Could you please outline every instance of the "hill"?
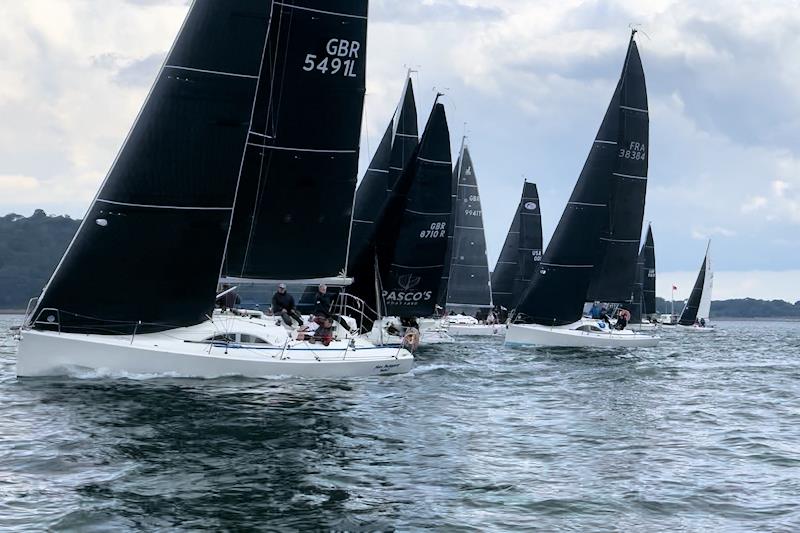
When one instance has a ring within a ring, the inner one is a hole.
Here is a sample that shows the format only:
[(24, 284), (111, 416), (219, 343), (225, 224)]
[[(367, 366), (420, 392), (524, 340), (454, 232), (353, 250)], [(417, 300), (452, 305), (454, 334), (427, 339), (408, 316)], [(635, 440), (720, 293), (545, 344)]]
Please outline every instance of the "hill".
[(66, 216), (48, 216), (43, 210), (36, 210), (32, 216), (26, 217), (12, 213), (0, 218), (0, 309), (24, 309), (31, 297), (38, 296), (54, 269), (81, 222)]
[[(0, 309), (24, 309), (31, 297), (38, 296), (80, 225), (80, 221), (69, 217), (48, 215), (42, 210), (36, 210), (32, 216), (26, 217), (13, 213), (0, 217)], [(765, 301), (748, 298), (713, 302), (711, 314), (715, 318), (800, 318), (800, 301), (794, 304), (780, 300)], [(670, 313), (671, 303), (661, 298), (657, 298), (658, 313)], [(679, 314), (683, 310), (684, 301), (675, 301), (675, 312)]]

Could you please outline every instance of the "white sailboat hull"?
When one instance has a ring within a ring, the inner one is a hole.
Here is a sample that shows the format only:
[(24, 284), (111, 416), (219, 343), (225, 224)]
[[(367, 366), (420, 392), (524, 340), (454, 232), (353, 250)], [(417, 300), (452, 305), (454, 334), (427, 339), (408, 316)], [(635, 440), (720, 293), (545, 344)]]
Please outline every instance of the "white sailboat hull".
[(476, 324), (472, 325), (466, 324), (450, 324), (447, 329), (448, 334), (456, 338), (461, 337), (481, 337), (502, 336), (505, 332), (505, 327), (502, 325), (486, 325)]
[(505, 343), (507, 345), (590, 348), (623, 347), (653, 347), (657, 345), (660, 339), (655, 336), (641, 334), (628, 330), (617, 331), (608, 329), (599, 332), (579, 330), (580, 327), (585, 325), (580, 321), (573, 324), (553, 327), (530, 324), (512, 324), (508, 326)]
[(244, 345), (237, 343), (202, 343), (192, 339), (196, 334), (190, 327), (163, 333), (140, 335), (134, 337), (87, 335), (30, 330), (22, 331), (17, 357), (17, 376), (25, 377), (69, 375), (82, 370), (90, 370), (110, 376), (145, 375), (202, 378), (215, 378), (225, 376), (239, 376), (255, 378), (286, 376), (317, 378), (335, 378), (397, 374), (409, 372), (413, 366), (413, 356), (404, 349), (380, 347), (348, 340), (334, 341), (328, 346), (301, 341), (286, 342), (284, 346), (264, 345)]
[(713, 333), (716, 329), (712, 326), (708, 326), (702, 327), (698, 325), (686, 326), (678, 325), (677, 328), (680, 331), (692, 332), (697, 333)]

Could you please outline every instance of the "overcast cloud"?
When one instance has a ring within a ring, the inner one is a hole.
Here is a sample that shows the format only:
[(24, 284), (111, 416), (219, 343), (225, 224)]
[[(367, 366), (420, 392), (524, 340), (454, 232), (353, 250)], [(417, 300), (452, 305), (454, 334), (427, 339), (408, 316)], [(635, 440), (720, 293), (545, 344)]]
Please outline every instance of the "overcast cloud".
[[(637, 23), (643, 32), (638, 39), (648, 83), (651, 113), (650, 175), (647, 216), (654, 224), (659, 269), (666, 292), (675, 277), (693, 277), (701, 261), (706, 237), (714, 240), (717, 297), (756, 296), (799, 300), (800, 156), (796, 140), (800, 119), (800, 9), (795, 1), (655, 0), (648, 1), (508, 0), (372, 0), (370, 10), (368, 89), (362, 170), (397, 102), (406, 68), (414, 68), (421, 122), (427, 115), (436, 90), (444, 92), (455, 150), (466, 127), (481, 189), (491, 263), (496, 259), (525, 177), (539, 184), (547, 238), (552, 232), (586, 156), (621, 69), (630, 23)], [(0, 3), (0, 211), (28, 214), (37, 207), (81, 217), (128, 131), (188, 7), (185, 0), (29, 0)]]

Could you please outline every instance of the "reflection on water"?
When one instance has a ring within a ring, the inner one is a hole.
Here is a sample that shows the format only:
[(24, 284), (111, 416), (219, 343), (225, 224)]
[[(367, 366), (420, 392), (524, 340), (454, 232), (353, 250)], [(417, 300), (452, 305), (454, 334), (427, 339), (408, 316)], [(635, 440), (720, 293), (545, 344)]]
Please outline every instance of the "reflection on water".
[(63, 379), (17, 381), (14, 375), (14, 343), (5, 332), (9, 319), (0, 320), (0, 529), (25, 531), (48, 527), (58, 530), (206, 529), (363, 530), (446, 528), (485, 530), (543, 529), (712, 530), (793, 529), (800, 519), (797, 508), (800, 423), (798, 346), (800, 337), (794, 324), (726, 324), (714, 336), (669, 334), (659, 348), (620, 353), (508, 349), (495, 339), (422, 350), (414, 373), (406, 376), (332, 381), (285, 380)]

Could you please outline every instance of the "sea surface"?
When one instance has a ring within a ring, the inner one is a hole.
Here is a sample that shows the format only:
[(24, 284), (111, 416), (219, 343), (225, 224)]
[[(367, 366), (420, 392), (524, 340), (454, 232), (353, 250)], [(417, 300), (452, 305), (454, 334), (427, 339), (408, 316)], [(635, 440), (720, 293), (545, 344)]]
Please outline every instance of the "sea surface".
[(601, 352), (509, 349), (496, 340), (481, 340), (421, 351), (413, 373), (395, 377), (323, 381), (225, 379), (204, 381), (130, 376), (113, 379), (84, 375), (54, 379), (16, 379), (14, 341), (8, 330), (20, 317), (0, 317), (0, 531), (182, 531), (186, 530), (493, 531), (800, 531), (800, 322), (721, 322), (714, 334), (666, 333), (658, 349)]

